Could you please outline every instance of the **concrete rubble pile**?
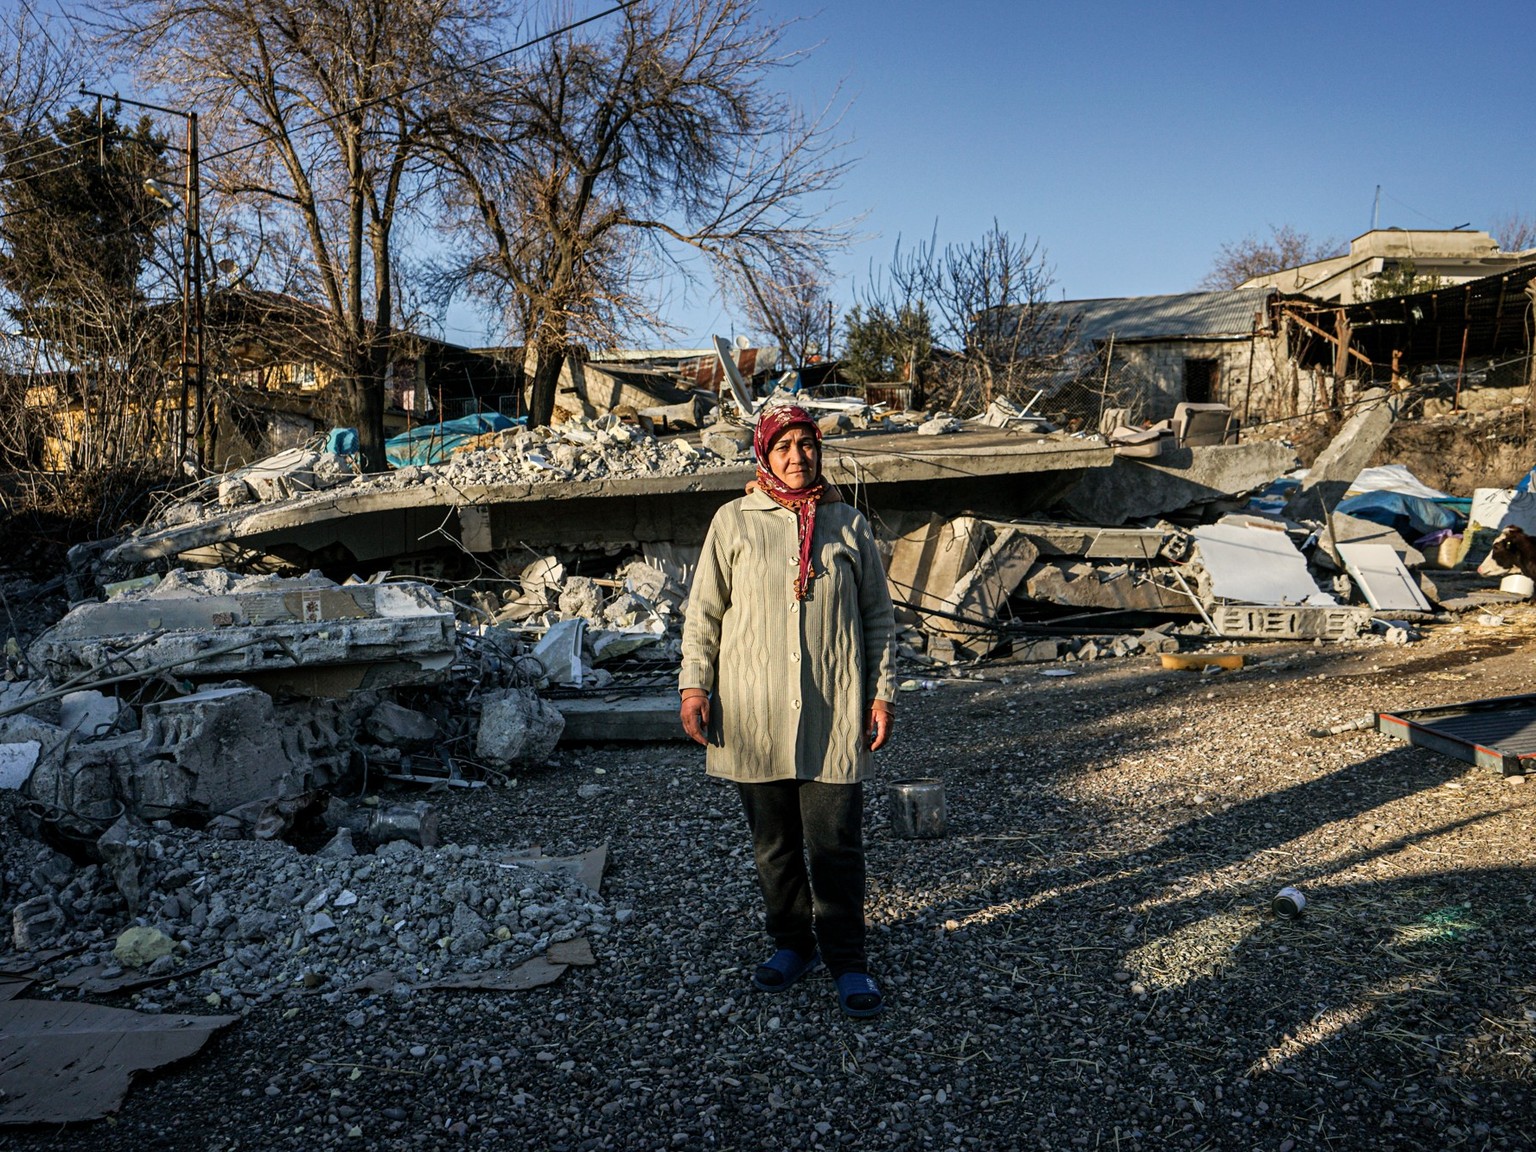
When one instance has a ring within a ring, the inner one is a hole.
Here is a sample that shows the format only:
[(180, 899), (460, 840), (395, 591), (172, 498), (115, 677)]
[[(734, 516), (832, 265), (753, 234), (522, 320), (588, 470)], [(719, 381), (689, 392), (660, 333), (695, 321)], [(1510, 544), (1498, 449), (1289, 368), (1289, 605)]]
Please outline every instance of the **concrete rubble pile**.
[[(1027, 661), (1173, 651), (1180, 636), (1210, 640), (1290, 640), (1401, 644), (1418, 638), (1413, 624), (1439, 611), (1457, 612), (1527, 595), (1518, 573), (1511, 577), (1513, 592), (1477, 587), (1469, 582), (1510, 575), (1488, 551), (1499, 529), (1524, 528), (1521, 493), (1478, 490), (1469, 524), (1455, 531), (1454, 498), (1426, 487), (1400, 466), (1364, 467), (1384, 443), (1395, 413), (1387, 393), (1365, 392), (1358, 406), (1311, 468), (1293, 476), (1264, 476), (1265, 455), (1251, 452), (1226, 472), (1226, 492), (1189, 476), (1225, 452), (1226, 427), (1212, 427), (1217, 442), (1185, 462), (1160, 448), (1161, 462), (1130, 457), (1067, 496), (1068, 511), (1099, 510), (1103, 526), (932, 517), (893, 540), (889, 568), (893, 597), (903, 608), (902, 653), (909, 658), (936, 665), (1000, 654)], [(1088, 638), (1095, 615), (1111, 626), (1123, 614), (1167, 616), (1156, 629)], [(1082, 637), (1053, 638), (1044, 605), (1076, 609)], [(1213, 421), (1229, 420), (1224, 406), (1206, 406)], [(1179, 525), (1156, 517), (1179, 515)], [(1275, 460), (1290, 450), (1277, 444)]]
[[(540, 677), (523, 669), (477, 667), (466, 658), (452, 601), (417, 581), (337, 584), (313, 574), (306, 578), (243, 577), (214, 569), (196, 574), (173, 571), (151, 588), (131, 588), (106, 600), (79, 605), (28, 649), (29, 667), (44, 678), (0, 685), (0, 788), (19, 790), (31, 834), (98, 856), (118, 818), (139, 822), (170, 819), (218, 838), (279, 839), (325, 808), (333, 793), (397, 779), (467, 784), (455, 755), (494, 775), (547, 759), (561, 736), (564, 720), (528, 686)], [(410, 691), (428, 710), (403, 707), (394, 696)]]
[(575, 417), (553, 427), (515, 429), (480, 438), (478, 445), (455, 454), (435, 472), (440, 479), (459, 484), (485, 484), (582, 480), (653, 475), (676, 476), (724, 466), (737, 458), (716, 451), (711, 445), (698, 446), (682, 438), (659, 439), (638, 426), (612, 414), (590, 419)]
[(568, 574), (567, 565), (551, 554), (523, 567), (514, 585), (497, 597), (480, 596), (480, 605), (490, 619), (478, 630), (521, 645), (536, 664), (534, 670), (539, 686), (560, 685), (602, 689), (614, 681), (611, 672), (601, 666), (635, 654), (652, 661), (675, 661), (679, 657), (682, 616), (690, 565), (682, 566), (673, 558), (679, 550), (667, 549), (672, 555), (635, 556), (620, 566), (608, 578)]
[(61, 950), (69, 954), (43, 970), (53, 980), (88, 993), (139, 989), (137, 1008), (151, 1013), (191, 1001), (239, 1009), (303, 990), (363, 1008), (362, 989), (404, 995), (433, 982), (495, 988), (491, 978), (579, 936), (604, 936), (630, 913), (610, 906), (575, 873), (584, 862), (447, 844), (423, 847), (401, 838), (356, 845), (345, 826), (317, 853), (305, 854), (284, 841), (226, 841), (161, 822), (149, 825), (124, 819), (115, 830), (117, 851), (103, 860), (77, 860), (34, 841), (12, 836), (0, 850), (4, 896), (15, 907), (6, 928), (17, 951), (32, 954)]

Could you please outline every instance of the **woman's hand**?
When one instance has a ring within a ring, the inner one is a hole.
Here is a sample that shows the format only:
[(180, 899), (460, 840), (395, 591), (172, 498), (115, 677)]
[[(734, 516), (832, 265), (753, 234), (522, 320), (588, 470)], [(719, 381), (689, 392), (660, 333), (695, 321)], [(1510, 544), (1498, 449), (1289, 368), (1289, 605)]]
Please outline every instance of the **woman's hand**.
[(696, 688), (683, 690), (680, 711), (680, 720), (686, 734), (696, 742), (702, 745), (708, 745), (707, 729), (710, 715), (709, 695), (705, 690)]
[(866, 727), (870, 751), (877, 751), (888, 742), (894, 725), (894, 709), (888, 701), (876, 700), (871, 705), (867, 716)]

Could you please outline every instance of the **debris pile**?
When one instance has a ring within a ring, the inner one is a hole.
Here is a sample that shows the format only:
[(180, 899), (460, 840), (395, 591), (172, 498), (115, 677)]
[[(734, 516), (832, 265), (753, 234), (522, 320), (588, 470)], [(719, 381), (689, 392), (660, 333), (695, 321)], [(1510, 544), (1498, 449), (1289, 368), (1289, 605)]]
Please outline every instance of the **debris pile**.
[(718, 453), (709, 445), (699, 446), (677, 436), (661, 440), (634, 423), (628, 423), (611, 413), (594, 419), (575, 417), (553, 427), (518, 428), (484, 436), (455, 454), (431, 476), (455, 484), (498, 484), (582, 480), (653, 475), (676, 476), (735, 464), (737, 456)]
[(514, 584), (499, 596), (481, 594), (477, 605), (489, 619), (476, 632), (481, 641), (496, 644), (528, 671), (525, 654), (536, 662), (533, 678), (539, 685), (602, 688), (612, 682), (612, 674), (597, 666), (639, 653), (652, 660), (676, 661), (679, 655), (683, 603), (697, 549), (670, 548), (631, 558), (605, 578), (568, 573), (566, 564), (551, 554), (523, 567)]
[(604, 855), (601, 848), (587, 858), (553, 859), (532, 851), (492, 851), (450, 844), (425, 848), (400, 838), (360, 852), (344, 826), (321, 851), (308, 856), (284, 841), (226, 841), (164, 823), (149, 826), (124, 822), (117, 855), (109, 862), (79, 863), (39, 843), (9, 836), (3, 852), (4, 887), (14, 908), (8, 928), (15, 948), (25, 954), (61, 950), (69, 955), (43, 970), (61, 986), (83, 992), (139, 990), (137, 1008), (151, 1012), (192, 999), (238, 1010), (289, 992), (311, 990), (334, 1002), (361, 988), (407, 994), (415, 987), (451, 981), (458, 987), (495, 987), (520, 964), (580, 935), (605, 936), (626, 914), (603, 903), (596, 890)]

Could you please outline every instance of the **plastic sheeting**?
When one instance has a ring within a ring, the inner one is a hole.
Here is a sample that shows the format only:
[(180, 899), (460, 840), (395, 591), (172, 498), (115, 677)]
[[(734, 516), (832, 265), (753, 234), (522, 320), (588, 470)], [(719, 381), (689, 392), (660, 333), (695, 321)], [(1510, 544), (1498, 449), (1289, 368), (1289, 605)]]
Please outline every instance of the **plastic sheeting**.
[(489, 433), (509, 429), (525, 421), (513, 420), (496, 412), (483, 412), (438, 424), (421, 426), (386, 441), (385, 452), (388, 463), (395, 468), (413, 465), (433, 465), (446, 463), (452, 453), (476, 437)]
[(1338, 505), (1336, 511), (1394, 529), (1407, 539), (1416, 539), (1444, 529), (1455, 529), (1463, 519), (1454, 509), (1436, 501), (1399, 492), (1377, 491), (1348, 497)]

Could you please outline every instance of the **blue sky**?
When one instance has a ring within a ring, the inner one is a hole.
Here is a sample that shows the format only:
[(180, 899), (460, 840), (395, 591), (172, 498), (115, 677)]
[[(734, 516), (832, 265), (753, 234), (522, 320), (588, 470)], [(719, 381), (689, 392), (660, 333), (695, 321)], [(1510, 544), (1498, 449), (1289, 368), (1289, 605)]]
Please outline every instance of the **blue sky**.
[[(768, 19), (802, 19), (789, 41), (815, 51), (785, 78), (805, 106), (820, 106), (842, 84), (853, 165), (839, 195), (844, 214), (862, 213), (862, 241), (837, 260), (839, 303), (849, 301), (852, 285), (888, 259), (896, 238), (965, 241), (980, 236), (995, 218), (1010, 233), (1039, 239), (1056, 274), (1056, 294), (1071, 298), (1166, 293), (1195, 289), (1222, 244), (1287, 223), (1311, 235), (1344, 241), (1369, 229), (1379, 184), (1381, 226), (1485, 228), (1513, 213), (1536, 216), (1536, 155), (1532, 149), (1529, 57), (1536, 7), (1508, 2), (1448, 4), (1294, 0), (1284, 5), (1225, 3), (1033, 3), (840, 0), (818, 11), (790, 0), (764, 0)], [(694, 346), (729, 328), (731, 318), (705, 290), (675, 301), (671, 314)]]

